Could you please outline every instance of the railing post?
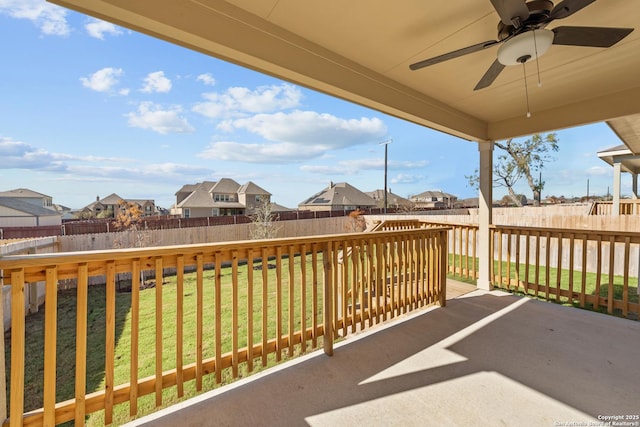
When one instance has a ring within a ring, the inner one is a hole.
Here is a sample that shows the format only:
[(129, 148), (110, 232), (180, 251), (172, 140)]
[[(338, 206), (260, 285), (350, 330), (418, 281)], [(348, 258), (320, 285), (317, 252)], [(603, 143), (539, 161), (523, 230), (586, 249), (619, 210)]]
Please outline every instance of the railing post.
[[(439, 304), (442, 308), (446, 306), (446, 285), (447, 275), (448, 253), (448, 229), (440, 232), (440, 240), (439, 251), (440, 253), (438, 258), (439, 266), (440, 277), (439, 279), (440, 283), (440, 287)], [(462, 272), (462, 265), (461, 270)]]
[[(0, 342), (0, 422), (4, 422), (7, 418), (7, 396), (6, 391), (7, 389), (5, 357), (5, 341), (3, 338)], [(4, 284), (1, 278), (0, 280), (0, 297), (2, 297), (0, 302), (0, 319), (2, 322), (2, 330), (4, 333)], [(0, 273), (2, 273), (1, 269)]]
[(333, 285), (332, 280), (333, 274), (332, 267), (332, 252), (333, 250), (331, 241), (324, 245), (322, 254), (323, 258), (324, 272), (324, 292), (323, 305), (324, 327), (324, 336), (323, 341), (324, 351), (326, 355), (331, 356), (333, 355), (333, 329)]

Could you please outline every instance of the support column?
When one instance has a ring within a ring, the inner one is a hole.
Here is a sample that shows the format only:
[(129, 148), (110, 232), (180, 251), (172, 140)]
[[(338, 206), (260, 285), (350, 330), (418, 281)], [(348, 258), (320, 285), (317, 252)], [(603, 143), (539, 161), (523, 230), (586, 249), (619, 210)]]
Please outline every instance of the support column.
[(621, 184), (621, 161), (617, 159), (614, 159), (613, 168), (613, 195), (612, 212), (612, 216), (618, 216), (620, 213), (620, 206)]
[(492, 191), (493, 149), (494, 145), (492, 141), (486, 142), (478, 142), (479, 155), (480, 159), (479, 174), (479, 209), (478, 220), (479, 224), (478, 241), (479, 275), (477, 286), (479, 289), (488, 290), (492, 290), (492, 282), (490, 277), (491, 265), (493, 262), (493, 254), (491, 253), (490, 230), (489, 228), (492, 223)]
[(631, 197), (634, 201), (632, 214), (634, 215), (638, 215), (638, 201), (637, 203), (638, 195), (638, 175), (637, 173), (633, 173), (631, 174), (632, 180), (632, 193)]

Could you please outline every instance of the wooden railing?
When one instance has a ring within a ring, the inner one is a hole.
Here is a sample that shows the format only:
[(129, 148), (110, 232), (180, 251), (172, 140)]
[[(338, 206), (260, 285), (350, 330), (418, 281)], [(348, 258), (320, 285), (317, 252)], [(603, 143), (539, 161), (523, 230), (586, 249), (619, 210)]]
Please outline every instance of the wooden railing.
[[(511, 291), (520, 292), (543, 299), (564, 303), (634, 319), (640, 318), (640, 305), (638, 299), (638, 279), (640, 267), (640, 233), (505, 226), (492, 226), (490, 231), (493, 257), (490, 274), (494, 286)], [(477, 240), (478, 225), (429, 223), (433, 226), (450, 226), (448, 241), (448, 273), (463, 280), (473, 280), (478, 277)]]
[[(422, 306), (445, 302), (447, 228), (431, 228), (418, 230), (409, 230), (154, 248), (0, 257), (4, 283), (11, 287), (12, 322), (9, 356), (9, 412), (5, 425), (52, 425), (73, 420), (78, 427), (84, 425), (86, 415), (101, 411), (105, 425), (114, 422), (114, 411), (125, 411), (124, 418), (139, 415), (138, 401), (144, 396), (152, 396), (151, 407), (165, 405), (167, 388), (180, 399), (188, 386), (202, 391), (205, 378), (220, 385), (224, 376), (233, 378), (250, 373), (255, 367), (322, 347), (331, 355), (334, 337), (360, 330)], [(46, 298), (42, 346), (25, 354), (26, 340), (36, 340), (39, 332), (27, 329), (24, 314), (24, 283), (46, 282)], [(57, 287), (61, 280), (76, 282), (74, 331), (59, 330), (58, 321), (68, 313), (59, 313)], [(104, 311), (104, 336), (90, 336), (88, 319), (96, 316), (89, 298), (89, 277), (103, 276), (105, 284), (100, 297)], [(44, 358), (43, 376), (38, 384), (25, 384), (25, 359)], [(74, 383), (68, 396), (61, 396), (58, 381), (61, 371), (69, 371)], [(41, 407), (25, 408), (25, 389), (42, 391)], [(142, 290), (141, 271), (155, 277), (155, 288)], [(87, 362), (96, 351), (104, 361), (97, 373)], [(64, 344), (72, 348), (71, 360), (61, 360), (56, 356)], [(122, 280), (130, 282), (130, 296), (116, 291)], [(75, 334), (75, 342), (62, 344), (69, 333)], [(104, 379), (90, 386), (87, 379), (96, 377)]]

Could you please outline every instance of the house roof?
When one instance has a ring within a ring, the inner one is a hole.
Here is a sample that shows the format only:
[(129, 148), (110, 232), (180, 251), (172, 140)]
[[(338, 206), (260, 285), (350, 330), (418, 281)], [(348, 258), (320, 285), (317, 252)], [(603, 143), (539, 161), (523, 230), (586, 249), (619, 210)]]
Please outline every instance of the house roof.
[(363, 192), (345, 182), (341, 183), (331, 183), (331, 185), (320, 192), (300, 203), (299, 206), (303, 206), (307, 205), (312, 206), (376, 206), (376, 201)]
[(241, 185), (232, 179), (228, 178), (223, 178), (217, 182), (211, 187), (209, 191), (210, 193), (225, 194), (237, 194)]
[(242, 185), (238, 190), (238, 194), (247, 194), (264, 195), (268, 195), (270, 196), (271, 194), (254, 183), (250, 181)]
[(186, 184), (182, 186), (174, 195), (178, 195), (180, 193), (190, 193), (194, 191), (200, 184)]
[(199, 186), (188, 196), (177, 205), (178, 208), (194, 208), (207, 207), (214, 208), (214, 202), (208, 189), (204, 186)]
[(429, 190), (419, 194), (411, 196), (410, 199), (429, 198), (435, 197), (440, 198), (456, 198), (456, 196), (448, 193), (443, 192), (439, 190)]
[[(473, 141), (499, 140), (631, 116), (636, 124), (640, 122), (640, 81), (637, 77), (640, 69), (640, 30), (639, 25), (640, 1), (614, 0), (592, 2), (566, 18), (553, 20), (545, 29), (554, 31), (563, 26), (636, 28), (612, 47), (602, 48), (554, 44), (537, 62), (505, 67), (490, 86), (479, 90), (473, 88), (496, 61), (498, 46), (482, 48), (485, 41), (500, 45), (496, 28), (501, 19), (493, 5), (508, 2), (474, 1), (426, 2), (403, 0), (393, 2), (341, 1), (304, 2), (292, 0), (249, 1), (245, 0), (176, 0), (157, 6), (155, 2), (128, 2), (121, 0), (50, 0), (57, 3), (104, 20), (276, 77), (372, 108), (403, 119)], [(472, 53), (412, 71), (410, 64), (478, 44), (482, 47)], [(524, 73), (527, 79), (531, 115), (527, 118)], [(537, 74), (541, 76), (542, 86), (536, 87)], [(637, 132), (630, 137), (638, 140)]]
[(115, 193), (113, 193), (108, 196), (99, 200), (100, 203), (104, 205), (115, 205), (119, 204), (120, 201), (124, 199)]
[(295, 210), (275, 203), (271, 203), (271, 211), (274, 212), (283, 212), (292, 211)]
[(38, 198), (51, 198), (51, 196), (46, 195), (29, 189), (21, 188), (0, 192), (0, 197), (16, 197), (33, 198), (37, 197)]
[[(387, 202), (393, 204), (400, 204), (398, 205), (407, 204), (411, 204), (413, 203), (409, 200), (393, 193), (390, 190), (387, 194)], [(384, 193), (385, 193), (383, 189), (378, 189), (371, 192), (364, 193), (366, 194), (375, 200), (384, 201)]]
[(29, 214), (33, 216), (41, 217), (42, 216), (60, 216), (60, 213), (54, 210), (45, 208), (41, 206), (38, 206), (15, 197), (8, 197), (0, 196), (0, 206), (4, 206), (4, 207)]

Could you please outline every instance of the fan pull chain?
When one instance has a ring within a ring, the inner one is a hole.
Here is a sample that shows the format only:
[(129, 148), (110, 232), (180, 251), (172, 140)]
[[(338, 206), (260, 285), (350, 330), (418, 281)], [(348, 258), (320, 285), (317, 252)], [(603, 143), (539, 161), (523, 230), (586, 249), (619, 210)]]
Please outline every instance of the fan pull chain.
[(536, 35), (535, 30), (533, 32), (534, 46), (536, 58), (537, 75), (538, 83), (538, 88), (542, 86), (540, 74), (539, 63), (538, 61), (539, 59), (537, 47)]
[(526, 117), (530, 119), (531, 115), (529, 104), (529, 99), (527, 82), (526, 75), (525, 61), (522, 61), (523, 72), (525, 89), (526, 104), (526, 108), (527, 112), (526, 113)]

